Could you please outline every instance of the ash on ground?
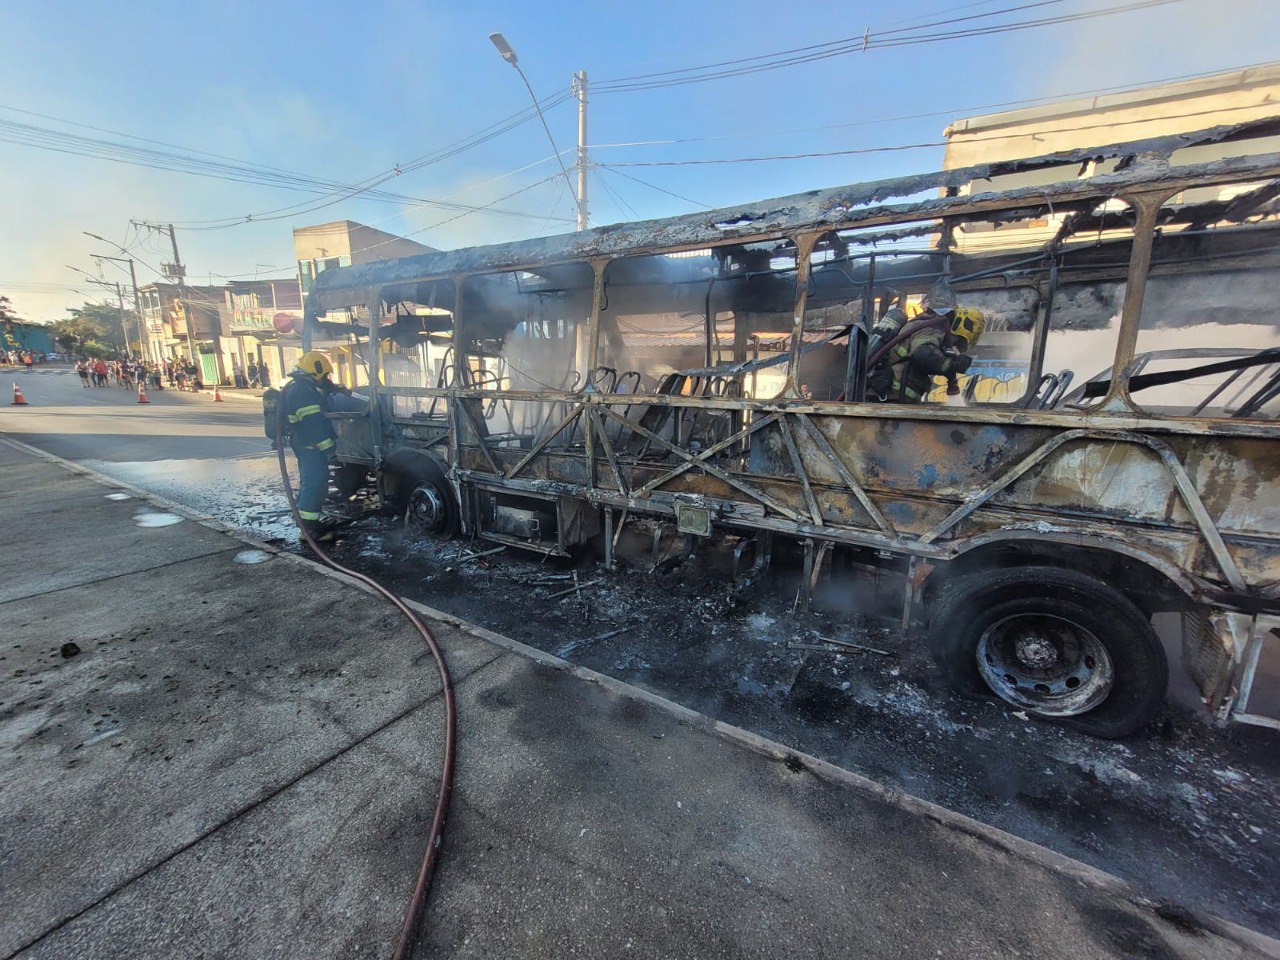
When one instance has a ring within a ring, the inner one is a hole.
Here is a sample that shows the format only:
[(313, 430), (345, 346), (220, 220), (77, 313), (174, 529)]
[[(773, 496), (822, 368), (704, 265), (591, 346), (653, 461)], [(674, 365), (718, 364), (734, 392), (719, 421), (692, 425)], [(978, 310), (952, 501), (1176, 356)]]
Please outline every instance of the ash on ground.
[(714, 718), (748, 729), (918, 797), (928, 799), (1124, 877), (1145, 893), (1203, 908), (1272, 935), (1280, 934), (1280, 890), (1271, 879), (1280, 849), (1276, 834), (1280, 805), (1275, 789), (1280, 763), (1267, 732), (1214, 726), (1198, 714), (1171, 707), (1148, 731), (1126, 742), (1102, 741), (1016, 714), (995, 699), (971, 699), (951, 693), (919, 640), (901, 635), (901, 581), (892, 575), (877, 578), (837, 563), (815, 593), (810, 611), (797, 602), (800, 566), (784, 547), (764, 576), (731, 581), (727, 545), (704, 545), (689, 563), (662, 556), (654, 569), (649, 526), (628, 524), (614, 572), (593, 558), (570, 563), (481, 542), (442, 541), (409, 534), (398, 519), (371, 515), (343, 535), (333, 552), (340, 561), (378, 577), (405, 595), (566, 659), (651, 691)]

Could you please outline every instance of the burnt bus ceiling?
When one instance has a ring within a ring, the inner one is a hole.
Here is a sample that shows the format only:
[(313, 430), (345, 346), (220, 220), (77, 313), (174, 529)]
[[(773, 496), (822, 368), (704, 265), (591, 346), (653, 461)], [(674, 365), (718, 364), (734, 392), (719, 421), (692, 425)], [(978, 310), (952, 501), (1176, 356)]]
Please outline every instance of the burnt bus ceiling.
[[(1167, 159), (1182, 148), (1216, 142), (1233, 142), (1280, 134), (1279, 117), (1248, 123), (1218, 126), (1201, 131), (1059, 152), (1037, 157), (824, 189), (746, 205), (662, 219), (610, 225), (570, 234), (440, 252), (325, 271), (316, 280), (308, 300), (308, 312), (346, 305), (369, 292), (430, 277), (457, 275), (537, 264), (620, 256), (651, 249), (709, 247), (737, 239), (870, 221), (889, 216), (941, 217), (948, 211), (987, 200), (1016, 204), (1021, 196), (1034, 203), (1077, 195), (1083, 190), (1102, 192), (1127, 186), (1152, 187), (1196, 177), (1258, 174), (1272, 178), (1280, 167), (1280, 154), (1233, 157), (1195, 165), (1170, 166)], [(1115, 157), (1123, 158), (1116, 171), (1081, 181), (1064, 169), (1064, 182), (992, 194), (955, 195), (958, 189), (1003, 175), (1054, 166), (1068, 167)]]

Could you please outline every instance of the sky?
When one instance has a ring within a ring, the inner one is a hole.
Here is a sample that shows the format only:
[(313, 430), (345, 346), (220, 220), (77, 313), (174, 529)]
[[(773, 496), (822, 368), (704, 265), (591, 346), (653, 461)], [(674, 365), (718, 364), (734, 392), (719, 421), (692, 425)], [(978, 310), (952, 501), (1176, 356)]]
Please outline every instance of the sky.
[[(77, 0), (7, 5), (0, 86), (0, 288), (26, 320), (51, 321), (102, 291), (70, 267), (113, 281), (128, 279), (115, 264), (95, 265), (90, 253), (120, 253), (83, 235), (86, 230), (126, 246), (137, 259), (140, 285), (170, 256), (167, 237), (131, 226), (132, 220), (174, 223), (190, 283), (291, 274), (293, 227), (349, 218), (444, 249), (571, 231), (574, 206), (541, 126), (533, 121), (449, 159), (395, 176), (393, 171), (529, 107), (529, 92), (487, 39), (494, 30), (506, 35), (539, 98), (567, 90), (574, 70), (588, 73), (591, 159), (601, 164), (742, 157), (937, 142), (949, 120), (992, 111), (991, 105), (1225, 70), (1276, 59), (1280, 4), (1271, 0), (1194, 0), (1051, 27), (921, 45), (860, 51), (776, 70), (662, 89), (604, 92), (605, 81), (714, 63), (1008, 9), (1033, 0), (846, 2), (545, 2), (398, 0), (281, 2), (236, 0), (187, 5), (129, 0), (110, 5)], [(663, 216), (941, 167), (941, 146), (903, 152), (730, 164), (592, 169), (591, 225)], [(122, 134), (351, 185), (388, 174), (382, 189), (408, 197), (496, 207), (503, 213), (450, 211), (415, 203), (315, 194), (134, 166), (14, 143), (7, 122), (114, 140)], [(1136, 0), (1049, 0), (1038, 7), (937, 28), (956, 29), (1112, 7)], [(558, 149), (575, 146), (576, 110), (566, 102), (546, 114)]]

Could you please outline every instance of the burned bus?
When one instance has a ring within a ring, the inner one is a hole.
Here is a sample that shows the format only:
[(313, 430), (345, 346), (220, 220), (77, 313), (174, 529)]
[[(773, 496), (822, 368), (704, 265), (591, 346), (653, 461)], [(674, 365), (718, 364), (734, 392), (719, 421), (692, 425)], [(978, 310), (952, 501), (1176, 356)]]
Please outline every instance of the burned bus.
[[(1150, 721), (1166, 695), (1171, 663), (1188, 674), (1215, 716), (1277, 728), (1280, 679), (1280, 305), (1280, 121), (1268, 121), (818, 191), (698, 214), (602, 227), (564, 236), (434, 253), (326, 271), (309, 294), (305, 329), (313, 341), (345, 339), (369, 368), (369, 412), (335, 415), (344, 472), (375, 477), (384, 502), (431, 535), (463, 535), (558, 556), (595, 542), (609, 555), (621, 524), (657, 517), (689, 538), (734, 538), (736, 556), (766, 563), (775, 537), (798, 542), (810, 585), (835, 551), (905, 575), (903, 630), (915, 625), (954, 684), (1099, 736), (1126, 736)], [(967, 373), (912, 404), (867, 399), (868, 331), (891, 305), (909, 311), (941, 279), (988, 321)]]

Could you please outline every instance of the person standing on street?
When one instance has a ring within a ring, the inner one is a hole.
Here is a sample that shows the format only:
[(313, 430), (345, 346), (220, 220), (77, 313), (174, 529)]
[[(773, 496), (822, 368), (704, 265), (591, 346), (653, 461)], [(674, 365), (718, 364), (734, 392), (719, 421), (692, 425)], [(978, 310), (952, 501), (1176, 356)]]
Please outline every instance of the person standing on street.
[(323, 352), (309, 351), (300, 358), (279, 398), (291, 446), (297, 459), (300, 478), (296, 501), (304, 529), (319, 540), (331, 540), (335, 520), (323, 516), (321, 511), (328, 491), (330, 461), (335, 452), (336, 434), (325, 414), (332, 406), (333, 394), (346, 391), (332, 382), (333, 364)]
[(83, 359), (76, 363), (75, 369), (82, 383), (82, 387), (87, 389), (90, 388), (89, 377), (90, 371), (89, 364)]

